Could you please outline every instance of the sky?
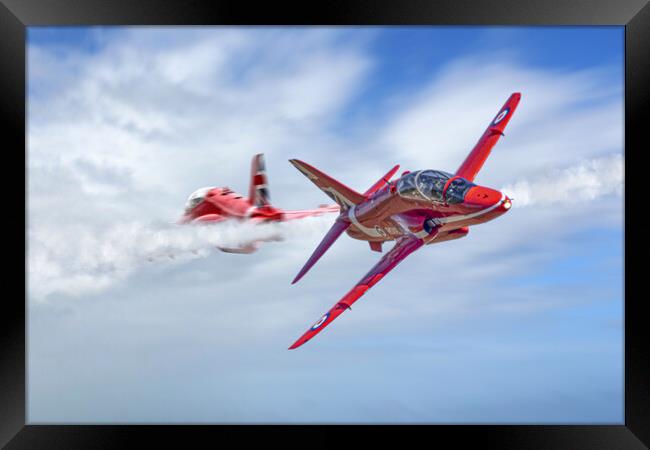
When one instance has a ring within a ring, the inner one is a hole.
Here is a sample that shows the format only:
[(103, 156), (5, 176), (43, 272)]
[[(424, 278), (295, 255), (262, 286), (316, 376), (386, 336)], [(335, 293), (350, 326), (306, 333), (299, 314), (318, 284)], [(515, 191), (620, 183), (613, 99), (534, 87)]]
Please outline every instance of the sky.
[[(29, 423), (545, 423), (623, 424), (623, 412), (623, 197), (623, 27), (29, 27), (28, 32), (27, 220), (28, 418)], [(298, 157), (362, 193), (396, 163), (404, 170), (435, 169), (454, 172), (512, 91), (523, 93), (519, 107), (475, 182), (505, 191), (513, 198), (513, 209), (498, 219), (472, 228), (466, 238), (429, 246), (413, 254), (312, 341), (295, 351), (286, 349), (363, 276), (379, 257), (366, 243), (343, 236), (297, 285), (289, 284), (334, 220), (333, 215), (274, 225), (223, 224), (200, 228), (175, 226), (188, 195), (201, 186), (228, 186), (246, 196), (251, 156), (265, 153), (272, 204), (285, 209), (306, 209), (330, 200), (286, 161)], [(213, 246), (278, 233), (284, 238), (248, 255), (220, 253)]]

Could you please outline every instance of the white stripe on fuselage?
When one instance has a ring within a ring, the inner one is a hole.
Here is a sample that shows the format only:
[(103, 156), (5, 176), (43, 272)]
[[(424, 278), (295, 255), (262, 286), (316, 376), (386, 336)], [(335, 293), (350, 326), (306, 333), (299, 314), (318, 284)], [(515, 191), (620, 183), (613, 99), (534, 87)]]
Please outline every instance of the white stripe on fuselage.
[(479, 211), (465, 215), (453, 216), (444, 217), (438, 219), (440, 223), (449, 223), (456, 222), (469, 219), (483, 215), (491, 211), (496, 208), (502, 203), (505, 197), (503, 193), (501, 199), (493, 205), (489, 207)]
[(367, 235), (373, 237), (384, 237), (374, 229), (366, 227), (360, 223), (357, 219), (355, 215), (356, 205), (354, 205), (348, 209), (348, 216), (354, 225), (360, 230)]
[(245, 212), (244, 216), (245, 218), (249, 218), (255, 211), (258, 208), (255, 206), (250, 206)]
[[(474, 218), (485, 214), (495, 209), (502, 203), (505, 198), (503, 193), (501, 199), (493, 205), (482, 210), (472, 213), (464, 215), (458, 215), (439, 218), (436, 219), (438, 223), (443, 224), (457, 222)], [(356, 204), (348, 210), (348, 216), (354, 225), (361, 231), (367, 235), (373, 237), (384, 237), (374, 229), (366, 227), (359, 222), (355, 215)], [(416, 233), (412, 233), (417, 237), (421, 239), (429, 235), (425, 230), (421, 230)]]

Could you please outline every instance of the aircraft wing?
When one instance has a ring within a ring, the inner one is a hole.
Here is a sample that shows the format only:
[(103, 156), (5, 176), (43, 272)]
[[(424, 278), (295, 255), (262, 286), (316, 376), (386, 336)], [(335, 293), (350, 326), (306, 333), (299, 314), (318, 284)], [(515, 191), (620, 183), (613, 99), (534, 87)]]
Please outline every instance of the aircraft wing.
[(409, 235), (398, 239), (394, 247), (382, 257), (378, 263), (342, 298), (301, 336), (289, 349), (294, 349), (302, 345), (317, 334), (343, 312), (347, 309), (367, 291), (379, 281), (398, 264), (410, 254), (424, 245), (423, 240), (413, 235)]
[(521, 98), (521, 93), (513, 93), (496, 115), (465, 160), (456, 172), (456, 175), (463, 177), (472, 182), (485, 162), (494, 146), (502, 135), (504, 135), (503, 131), (510, 120)]
[(314, 209), (307, 210), (303, 210), (283, 211), (282, 220), (286, 221), (289, 220), (301, 219), (302, 218), (314, 216), (319, 216), (328, 213), (339, 212), (340, 210), (339, 206), (335, 204), (336, 205), (330, 205), (324, 206)]

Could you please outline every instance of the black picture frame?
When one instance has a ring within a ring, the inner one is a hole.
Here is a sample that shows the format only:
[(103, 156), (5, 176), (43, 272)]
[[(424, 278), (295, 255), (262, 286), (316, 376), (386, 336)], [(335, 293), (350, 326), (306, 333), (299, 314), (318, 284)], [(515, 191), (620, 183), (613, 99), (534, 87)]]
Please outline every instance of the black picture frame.
[[(430, 443), (453, 441), (454, 447), (466, 445), (505, 449), (515, 448), (552, 449), (638, 449), (650, 445), (650, 363), (644, 305), (646, 301), (640, 281), (644, 260), (642, 256), (643, 218), (632, 220), (638, 206), (642, 204), (644, 167), (641, 158), (649, 150), (644, 125), (648, 123), (650, 107), (648, 83), (650, 79), (650, 7), (647, 0), (577, 0), (561, 2), (526, 0), (459, 0), (345, 1), (292, 4), (235, 1), (89, 0), (0, 0), (0, 107), (5, 164), (1, 180), (5, 206), (5, 250), (10, 249), (3, 275), (3, 294), (0, 334), (0, 444), (10, 449), (57, 448), (125, 448), (138, 446), (135, 442), (143, 439), (148, 448), (172, 444), (195, 447), (202, 441), (207, 446), (241, 447), (245, 441), (261, 439), (267, 443), (309, 445), (320, 443), (335, 445), (360, 432), (372, 441), (385, 442), (387, 438), (405, 439), (416, 437)], [(26, 425), (26, 312), (26, 214), (27, 206), (26, 84), (25, 61), (26, 27), (45, 25), (164, 25), (266, 24), (367, 25), (402, 24), (447, 25), (625, 25), (625, 207), (625, 417), (623, 425), (541, 425), (361, 426), (210, 426)], [(26, 196), (14, 195), (21, 183)], [(23, 247), (19, 235), (25, 236)]]

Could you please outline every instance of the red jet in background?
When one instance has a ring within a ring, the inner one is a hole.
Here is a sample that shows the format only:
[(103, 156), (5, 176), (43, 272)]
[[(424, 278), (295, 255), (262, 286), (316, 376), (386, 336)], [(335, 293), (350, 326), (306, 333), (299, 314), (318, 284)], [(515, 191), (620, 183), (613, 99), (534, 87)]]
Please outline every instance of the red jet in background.
[(361, 194), (344, 185), (306, 163), (295, 159), (289, 161), (341, 207), (341, 213), (331, 228), (292, 283), (301, 279), (345, 230), (352, 238), (368, 241), (372, 251), (382, 252), (382, 242), (395, 240), (396, 243), (364, 277), (289, 348), (294, 349), (304, 344), (328, 325), (404, 259), (422, 246), (465, 237), (469, 231), (469, 227), (490, 221), (507, 212), (511, 206), (511, 200), (499, 191), (474, 184), (473, 180), (483, 165), (493, 147), (502, 135), (521, 98), (520, 93), (513, 93), (491, 122), (486, 130), (455, 174), (434, 170), (407, 171), (396, 181), (389, 181), (400, 166), (395, 167), (365, 192)]
[[(258, 154), (253, 157), (251, 167), (251, 174), (248, 197), (244, 197), (226, 187), (206, 187), (198, 189), (190, 195), (186, 203), (184, 214), (178, 222), (183, 223), (197, 223), (201, 224), (216, 223), (231, 219), (256, 223), (280, 222), (314, 216), (332, 212), (339, 212), (339, 205), (321, 205), (318, 209), (286, 211), (271, 206), (268, 188), (263, 154)], [(239, 247), (230, 248), (218, 247), (223, 251), (233, 253), (251, 253), (257, 250), (262, 240), (256, 240)], [(277, 236), (263, 240), (268, 241), (281, 240)]]

